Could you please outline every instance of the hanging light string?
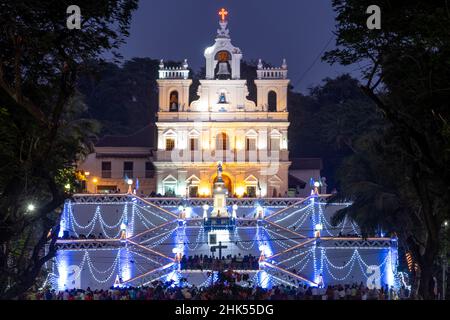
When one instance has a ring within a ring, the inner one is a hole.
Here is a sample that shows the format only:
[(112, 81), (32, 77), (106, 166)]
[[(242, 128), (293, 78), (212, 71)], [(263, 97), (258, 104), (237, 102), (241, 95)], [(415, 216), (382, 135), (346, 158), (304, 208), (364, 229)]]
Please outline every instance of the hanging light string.
[[(146, 206), (141, 205), (136, 202), (135, 205), (139, 208), (153, 216), (154, 216), (164, 221), (168, 221), (168, 219), (156, 213), (152, 210), (150, 209)], [(163, 210), (162, 212), (164, 212)]]
[(204, 237), (205, 233), (204, 232), (204, 228), (199, 228), (199, 230), (196, 239), (194, 248), (190, 246), (191, 242), (189, 242), (187, 236), (186, 239), (188, 241), (186, 241), (188, 249), (192, 251), (196, 250), (199, 246), (200, 245), (200, 241), (204, 242)]
[(297, 258), (301, 257), (305, 255), (310, 255), (312, 250), (310, 249), (298, 253), (286, 259), (282, 260), (278, 262), (276, 262), (277, 265), (286, 263), (287, 262)]
[(175, 228), (170, 230), (169, 230), (165, 232), (158, 234), (150, 238), (148, 238), (141, 242), (139, 243), (142, 245), (148, 242), (161, 237), (168, 235), (170, 236), (170, 234), (171, 234), (177, 230), (177, 228)]
[(313, 207), (309, 207), (296, 221), (288, 226), (287, 227), (287, 228), (291, 228), (295, 227), (296, 228), (300, 227), (304, 224), (308, 217), (314, 217), (314, 212)]
[(141, 220), (141, 222), (146, 223), (152, 226), (152, 227), (156, 225), (148, 219), (140, 210), (138, 206), (134, 205), (135, 211), (135, 212), (137, 215)]
[[(242, 240), (241, 236), (239, 235), (238, 228), (240, 231), (240, 228), (236, 227), (234, 233), (234, 237), (235, 241), (234, 242), (242, 249), (248, 251), (252, 249), (257, 241), (257, 235), (255, 232), (255, 235), (252, 240)], [(243, 244), (246, 242), (250, 242), (250, 246), (247, 247)]]
[(300, 209), (294, 211), (282, 218), (274, 221), (276, 222), (274, 223), (279, 223), (283, 221), (300, 212), (302, 212), (306, 210), (310, 209), (313, 204), (314, 203), (309, 203), (309, 204)]

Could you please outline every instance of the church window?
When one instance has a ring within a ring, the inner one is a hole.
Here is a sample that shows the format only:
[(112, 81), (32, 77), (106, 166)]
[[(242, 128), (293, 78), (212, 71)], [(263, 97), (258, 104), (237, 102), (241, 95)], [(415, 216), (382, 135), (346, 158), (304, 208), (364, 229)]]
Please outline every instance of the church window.
[(216, 150), (227, 150), (228, 144), (228, 137), (226, 133), (222, 132), (218, 134), (216, 140)]
[(166, 151), (172, 151), (175, 147), (175, 140), (172, 138), (166, 138)]
[(167, 197), (174, 197), (176, 195), (175, 192), (175, 185), (164, 185), (164, 195)]
[(190, 138), (190, 150), (192, 151), (196, 151), (198, 150), (199, 140), (198, 138)]
[(125, 161), (123, 164), (123, 177), (126, 178), (133, 178), (133, 162), (131, 161)]
[(247, 197), (251, 198), (255, 198), (256, 196), (256, 186), (247, 186), (246, 191), (247, 191), (246, 194), (247, 192)]
[(198, 186), (189, 186), (189, 197), (194, 198), (198, 197)]
[(280, 138), (278, 137), (272, 137), (271, 139), (270, 137), (270, 142), (271, 150), (274, 151), (279, 151), (280, 149)]
[(272, 90), (268, 94), (268, 111), (271, 112), (276, 112), (277, 110), (277, 96), (276, 92)]
[(171, 92), (169, 96), (170, 99), (169, 104), (169, 108), (170, 112), (178, 112), (179, 108), (179, 102), (178, 95), (178, 91), (175, 90)]
[(247, 138), (246, 141), (246, 151), (252, 151), (256, 150), (256, 138)]
[(102, 173), (101, 174), (102, 178), (107, 178), (105, 179), (111, 178), (111, 162), (109, 161), (105, 162), (104, 160), (101, 164), (102, 169)]

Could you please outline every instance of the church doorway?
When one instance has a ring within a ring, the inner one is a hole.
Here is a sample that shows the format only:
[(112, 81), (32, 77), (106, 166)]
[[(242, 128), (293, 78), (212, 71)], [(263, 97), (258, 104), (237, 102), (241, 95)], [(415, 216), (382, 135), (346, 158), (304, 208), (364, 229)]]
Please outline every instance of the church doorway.
[[(231, 179), (228, 175), (224, 174), (222, 174), (222, 179), (224, 183), (227, 190), (228, 190), (228, 194), (231, 195), (233, 194), (232, 183)], [(214, 185), (217, 181), (217, 176), (216, 176), (213, 181), (213, 188), (214, 186)]]

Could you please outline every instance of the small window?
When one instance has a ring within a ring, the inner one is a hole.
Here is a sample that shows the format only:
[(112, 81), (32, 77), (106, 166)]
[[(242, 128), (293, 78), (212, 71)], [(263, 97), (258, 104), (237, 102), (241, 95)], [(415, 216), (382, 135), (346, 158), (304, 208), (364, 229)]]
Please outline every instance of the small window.
[(198, 186), (190, 186), (189, 189), (189, 197), (194, 198), (198, 197)]
[(164, 192), (166, 197), (174, 197), (175, 195), (175, 185), (165, 185), (164, 188)]
[(277, 110), (277, 95), (275, 91), (270, 91), (268, 94), (268, 111), (271, 112), (276, 112)]
[(255, 198), (256, 196), (256, 187), (254, 186), (247, 186), (247, 196), (250, 198)]
[(191, 138), (190, 141), (190, 150), (193, 151), (197, 151), (198, 149), (198, 139), (196, 138)]
[(172, 151), (175, 147), (175, 140), (171, 138), (167, 138), (166, 141), (166, 151)]
[(169, 102), (169, 108), (170, 112), (178, 112), (179, 108), (178, 91), (172, 91), (169, 96), (170, 101)]
[(216, 150), (223, 150), (223, 151), (227, 150), (228, 144), (228, 137), (226, 133), (222, 132), (218, 134), (216, 138)]
[(252, 151), (256, 150), (256, 139), (254, 138), (247, 138), (246, 141), (246, 150), (248, 151)]
[(108, 179), (111, 178), (111, 162), (109, 161), (107, 162), (102, 162), (101, 165), (102, 170), (101, 174), (102, 178)]
[(274, 151), (279, 151), (280, 149), (280, 138), (271, 138), (270, 141), (271, 150)]
[(125, 161), (123, 167), (123, 174), (124, 178), (133, 178), (133, 162)]

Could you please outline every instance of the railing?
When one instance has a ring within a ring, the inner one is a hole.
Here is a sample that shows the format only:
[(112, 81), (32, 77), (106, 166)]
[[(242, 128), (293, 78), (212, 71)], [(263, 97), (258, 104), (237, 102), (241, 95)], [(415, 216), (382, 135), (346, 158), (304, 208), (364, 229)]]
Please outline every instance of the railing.
[(257, 70), (257, 78), (260, 79), (287, 79), (287, 69), (279, 68), (265, 68)]
[(222, 151), (223, 150), (211, 150), (195, 151), (179, 149), (175, 149), (170, 151), (164, 150), (157, 150), (155, 160), (160, 161), (189, 162), (195, 163), (198, 162), (210, 162), (217, 163), (217, 161), (228, 162), (240, 162), (244, 163), (249, 162), (266, 162), (285, 161), (289, 160), (289, 150), (276, 150), (272, 151), (263, 149), (252, 151), (239, 150), (235, 149)]
[(172, 68), (168, 68), (159, 70), (159, 78), (162, 79), (188, 79), (189, 75), (189, 70), (181, 67), (170, 67)]
[[(264, 207), (285, 207), (295, 205), (306, 198), (274, 198), (270, 197), (268, 198), (227, 198), (227, 205), (238, 205), (238, 207), (253, 207), (258, 204)], [(71, 200), (73, 204), (90, 204), (113, 203), (120, 203), (129, 202), (136, 196), (128, 194), (74, 194)], [(177, 207), (183, 203), (186, 199), (179, 197), (157, 197), (153, 198), (144, 198), (149, 202), (162, 207)], [(187, 201), (190, 206), (203, 206), (204, 204), (213, 205), (213, 198), (188, 198)], [(320, 195), (319, 199), (326, 199), (332, 195)]]
[(217, 112), (203, 112), (205, 111), (197, 112), (196, 110), (181, 112), (158, 111), (158, 121), (162, 122), (163, 121), (240, 121), (244, 122), (257, 121), (288, 121), (288, 112), (272, 112), (250, 111), (239, 111)]

